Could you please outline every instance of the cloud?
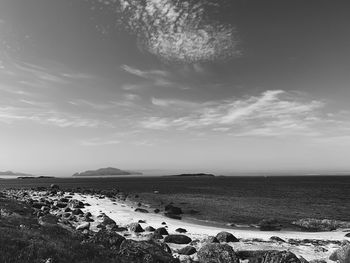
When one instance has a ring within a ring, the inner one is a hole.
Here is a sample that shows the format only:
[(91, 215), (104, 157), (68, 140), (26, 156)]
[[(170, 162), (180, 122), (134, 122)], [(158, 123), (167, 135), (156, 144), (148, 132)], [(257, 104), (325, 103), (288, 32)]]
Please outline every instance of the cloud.
[(153, 79), (161, 77), (166, 77), (170, 76), (170, 73), (166, 71), (160, 70), (141, 70), (127, 65), (123, 65), (122, 68), (122, 69), (131, 74), (142, 78), (149, 79)]
[[(215, 3), (209, 0), (196, 1), (188, 0), (181, 1), (163, 0), (147, 0), (143, 1), (139, 0), (105, 0), (98, 3), (107, 7), (111, 10), (116, 10), (116, 16), (127, 29), (138, 37), (139, 46), (143, 49), (167, 62), (184, 63), (192, 63), (230, 59), (241, 55), (241, 50), (237, 47), (240, 43), (236, 27), (230, 24), (221, 22), (212, 15), (216, 9), (220, 7), (220, 3)], [(96, 1), (89, 1), (92, 6), (96, 6)]]
[[(281, 90), (268, 90), (260, 95), (241, 99), (235, 99), (204, 103), (195, 105), (195, 108), (189, 109), (182, 115), (175, 117), (179, 112), (183, 112), (184, 107), (179, 108), (180, 103), (173, 109), (177, 111), (168, 113), (169, 116), (153, 116), (146, 119), (141, 122), (141, 126), (147, 129), (156, 129), (160, 130), (175, 129), (180, 130), (199, 129), (210, 130), (216, 132), (228, 132), (239, 135), (269, 135), (275, 135), (284, 133), (305, 133), (309, 132), (309, 128), (320, 120), (319, 111), (325, 104), (320, 101), (305, 101), (297, 96)], [(156, 101), (156, 104), (163, 106), (170, 106), (171, 102)], [(185, 102), (182, 106), (186, 106)]]
[(84, 146), (99, 146), (114, 145), (119, 144), (122, 142), (118, 140), (107, 140), (100, 138), (91, 138), (93, 139), (84, 140), (80, 141), (80, 144)]
[[(107, 127), (112, 126), (106, 122), (99, 120), (95, 119), (85, 118), (81, 116), (62, 112), (54, 110), (50, 110), (45, 107), (29, 107), (34, 105), (32, 104), (28, 107), (4, 106), (0, 108), (0, 122), (9, 124), (18, 121), (29, 121), (34, 122), (40, 124), (57, 126), (63, 128), (71, 127), (76, 128), (83, 128), (81, 127), (90, 128)], [(38, 104), (33, 106), (40, 106)]]

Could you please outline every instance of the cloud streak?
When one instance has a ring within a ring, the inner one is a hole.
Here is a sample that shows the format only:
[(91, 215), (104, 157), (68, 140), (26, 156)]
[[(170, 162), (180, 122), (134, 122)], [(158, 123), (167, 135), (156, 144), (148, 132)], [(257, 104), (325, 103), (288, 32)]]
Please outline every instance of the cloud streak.
[[(285, 133), (304, 133), (315, 123), (319, 120), (318, 112), (325, 104), (320, 101), (304, 101), (296, 96), (281, 90), (270, 90), (263, 93), (259, 96), (253, 96), (248, 98), (227, 100), (216, 102), (210, 102), (199, 104), (191, 104), (192, 108), (188, 108), (186, 113), (178, 117), (168, 116), (159, 117), (155, 116), (150, 117), (141, 122), (141, 126), (147, 129), (156, 129), (160, 130), (175, 129), (180, 130), (199, 129), (210, 130), (216, 132), (229, 132), (238, 135), (269, 135)], [(181, 110), (181, 103), (176, 103), (176, 112), (182, 112), (187, 105), (185, 102)], [(164, 107), (172, 105), (172, 101), (166, 102), (160, 102), (156, 101), (156, 104)]]

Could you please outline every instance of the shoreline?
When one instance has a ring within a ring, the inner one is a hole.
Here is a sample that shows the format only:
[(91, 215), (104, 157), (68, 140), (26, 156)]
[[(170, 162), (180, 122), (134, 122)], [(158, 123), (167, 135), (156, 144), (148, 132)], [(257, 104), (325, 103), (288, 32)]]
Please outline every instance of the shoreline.
[[(346, 232), (342, 228), (336, 231), (320, 232), (311, 232), (289, 231), (284, 230), (278, 231), (261, 231), (257, 229), (240, 229), (209, 224), (199, 224), (195, 221), (186, 219), (180, 220), (169, 218), (160, 213), (146, 212), (139, 212), (134, 209), (145, 209), (140, 211), (151, 210), (149, 205), (143, 203), (138, 205), (134, 200), (127, 199), (124, 193), (112, 194), (107, 196), (101, 193), (93, 193), (89, 194), (80, 192), (72, 192), (53, 190), (44, 190), (40, 191), (30, 190), (8, 190), (7, 195), (24, 202), (44, 202), (54, 204), (59, 200), (66, 199), (68, 204), (81, 204), (79, 209), (74, 209), (77, 211), (81, 210), (81, 214), (75, 214), (74, 211), (68, 212), (73, 219), (67, 222), (66, 218), (61, 223), (78, 230), (83, 226), (86, 233), (97, 233), (100, 229), (101, 219), (113, 222), (119, 230), (114, 230), (127, 239), (131, 239), (137, 241), (149, 240), (153, 238), (153, 233), (147, 230), (151, 227), (155, 229), (161, 228), (165, 228), (170, 235), (179, 234), (179, 229), (182, 229), (183, 233), (193, 241), (189, 244), (198, 251), (205, 245), (209, 237), (214, 237), (224, 231), (233, 235), (238, 241), (225, 243), (232, 247), (235, 252), (240, 253), (259, 251), (288, 251), (294, 254), (299, 258), (303, 258), (309, 261), (314, 260), (324, 260), (330, 263), (329, 257), (335, 251), (340, 248), (343, 242), (349, 243), (350, 238), (345, 237)], [(189, 259), (196, 260), (196, 253), (190, 256), (185, 256), (177, 253), (186, 245), (175, 244), (171, 242), (167, 244), (175, 256), (183, 260)], [(64, 218), (65, 211), (56, 208), (49, 210), (49, 213), (60, 218)], [(138, 224), (143, 231), (136, 231), (132, 230), (131, 225)], [(87, 214), (90, 214), (89, 221), (85, 221)]]

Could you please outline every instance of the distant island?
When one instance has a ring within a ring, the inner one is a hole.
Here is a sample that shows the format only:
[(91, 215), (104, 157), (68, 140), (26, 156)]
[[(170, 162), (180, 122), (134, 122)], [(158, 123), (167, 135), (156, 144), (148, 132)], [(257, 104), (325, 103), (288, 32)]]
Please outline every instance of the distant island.
[(17, 179), (45, 179), (56, 178), (53, 176), (21, 176), (17, 177)]
[(125, 171), (117, 168), (107, 167), (109, 168), (102, 168), (95, 170), (89, 170), (84, 172), (78, 173), (73, 174), (73, 176), (77, 176), (81, 177), (88, 176), (108, 176), (127, 175), (142, 175), (142, 173), (129, 171)]
[(212, 174), (200, 173), (194, 173), (192, 174), (185, 174), (169, 175), (165, 175), (168, 177), (214, 177), (216, 176)]
[(32, 176), (34, 175), (28, 174), (15, 172), (9, 171), (3, 171), (5, 172), (0, 172), (0, 177), (1, 175), (8, 176), (15, 176), (19, 177), (17, 176), (23, 177)]

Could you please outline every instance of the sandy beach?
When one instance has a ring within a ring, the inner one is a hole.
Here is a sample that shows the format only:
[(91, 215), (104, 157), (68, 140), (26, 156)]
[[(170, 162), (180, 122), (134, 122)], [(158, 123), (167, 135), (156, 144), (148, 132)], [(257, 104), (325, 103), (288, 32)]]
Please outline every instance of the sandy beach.
[[(150, 226), (157, 228), (166, 226), (169, 233), (176, 233), (176, 229), (183, 228), (187, 230), (186, 235), (192, 238), (192, 240), (198, 240), (197, 248), (201, 247), (201, 242), (209, 236), (215, 236), (222, 231), (226, 231), (231, 233), (241, 241), (229, 244), (236, 250), (287, 250), (310, 261), (311, 260), (322, 259), (328, 262), (333, 262), (328, 259), (332, 252), (341, 247), (335, 243), (328, 242), (328, 244), (321, 246), (312, 245), (311, 243), (302, 245), (293, 245), (287, 242), (277, 242), (271, 241), (270, 237), (277, 236), (286, 241), (293, 239), (302, 240), (342, 241), (346, 239), (344, 236), (346, 229), (326, 232), (309, 232), (287, 231), (272, 231), (246, 230), (202, 225), (184, 220), (171, 219), (161, 214), (136, 212), (137, 204), (129, 201), (116, 200), (112, 200), (98, 196), (75, 194), (73, 198), (91, 204), (83, 209), (84, 212), (89, 212), (96, 218), (102, 213), (104, 213), (119, 225), (124, 226), (134, 222), (146, 222), (139, 224), (144, 228)], [(145, 232), (141, 233), (133, 233), (129, 238), (140, 240), (149, 238), (150, 233)], [(175, 250), (181, 248), (181, 245), (170, 244), (170, 247)], [(94, 231), (97, 231), (96, 225), (98, 221), (90, 225)], [(148, 209), (147, 205), (143, 205), (143, 208)]]

